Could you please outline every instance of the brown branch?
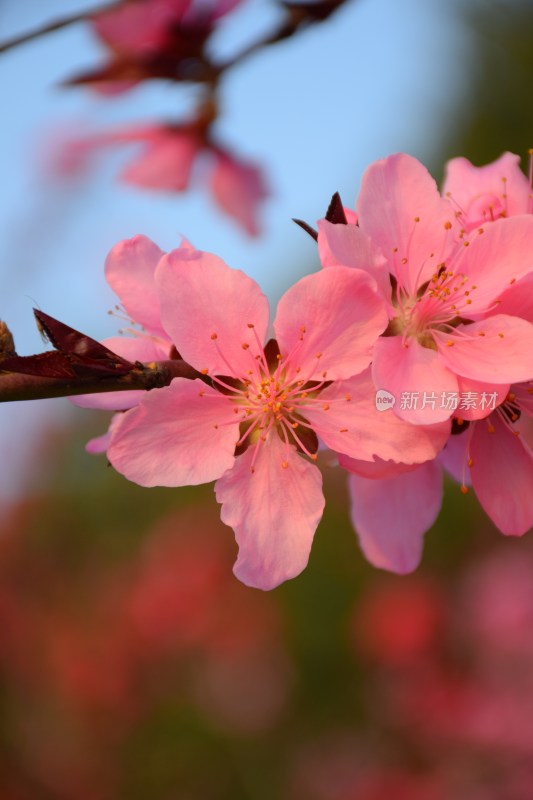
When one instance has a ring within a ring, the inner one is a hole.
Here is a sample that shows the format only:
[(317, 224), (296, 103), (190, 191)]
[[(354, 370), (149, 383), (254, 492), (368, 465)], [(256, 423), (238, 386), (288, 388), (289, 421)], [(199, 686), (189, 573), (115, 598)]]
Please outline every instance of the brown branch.
[(19, 45), (33, 40), (45, 34), (59, 30), (77, 22), (81, 22), (94, 15), (104, 11), (108, 11), (121, 4), (116, 0), (113, 2), (103, 5), (97, 8), (58, 19), (27, 33), (15, 37), (0, 44), (0, 53), (5, 52)]
[(0, 402), (20, 401), (72, 396), (81, 394), (136, 390), (149, 390), (169, 385), (174, 378), (179, 377), (190, 379), (198, 378), (206, 380), (204, 376), (196, 371), (186, 362), (180, 359), (144, 364), (138, 364), (129, 372), (120, 376), (52, 378), (13, 372), (0, 372)]

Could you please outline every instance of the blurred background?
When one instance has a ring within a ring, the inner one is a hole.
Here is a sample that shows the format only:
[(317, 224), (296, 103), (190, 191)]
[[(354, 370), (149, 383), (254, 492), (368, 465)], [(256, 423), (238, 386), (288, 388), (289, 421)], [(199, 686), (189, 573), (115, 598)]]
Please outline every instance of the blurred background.
[[(106, 416), (72, 407), (66, 399), (0, 406), (0, 800), (215, 800), (266, 799), (353, 800), (529, 800), (533, 793), (533, 540), (504, 540), (478, 507), (474, 497), (448, 485), (443, 514), (427, 536), (423, 566), (412, 576), (399, 578), (365, 564), (350, 524), (345, 476), (333, 468), (325, 470), (326, 513), (316, 535), (308, 570), (268, 595), (240, 585), (230, 572), (236, 553), (232, 531), (220, 523), (212, 487), (148, 491), (131, 484), (83, 449), (86, 440), (106, 430)], [(141, 232), (167, 250), (177, 246), (182, 236), (256, 278), (273, 304), (295, 279), (319, 267), (314, 242), (290, 220), (295, 216), (315, 225), (336, 190), (353, 207), (362, 174), (371, 161), (401, 150), (418, 157), (440, 181), (446, 160), (460, 154), (481, 165), (509, 150), (526, 158), (533, 141), (533, 4), (524, 0), (453, 0), (445, 4), (423, 0), (347, 0), (330, 18), (251, 56), (222, 77), (214, 131), (219, 142), (237, 157), (260, 167), (271, 195), (256, 209), (261, 233), (253, 238), (214, 205), (201, 164), (186, 192), (148, 191), (116, 181), (118, 173), (136, 156), (135, 143), (95, 153), (88, 168), (59, 174), (53, 166), (68, 141), (140, 124), (184, 123), (200, 98), (201, 86), (149, 80), (120, 95), (104, 95), (88, 86), (61, 86), (67, 79), (98, 68), (108, 51), (84, 21), (0, 53), (4, 116), (1, 128), (2, 186), (0, 197), (1, 316), (11, 328), (20, 355), (44, 350), (30, 310), (35, 306), (98, 339), (115, 334), (120, 322), (106, 313), (116, 301), (103, 276), (104, 257), (115, 242)], [(208, 45), (215, 59), (227, 60), (277, 27), (282, 11), (273, 0), (244, 0), (215, 26)], [(85, 0), (0, 0), (1, 42), (62, 17), (99, 8)]]

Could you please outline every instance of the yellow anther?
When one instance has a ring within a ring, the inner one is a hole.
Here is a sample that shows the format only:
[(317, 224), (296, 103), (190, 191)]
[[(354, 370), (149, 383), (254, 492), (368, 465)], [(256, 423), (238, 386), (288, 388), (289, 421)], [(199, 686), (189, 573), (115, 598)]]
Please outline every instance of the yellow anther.
[(283, 469), (287, 469), (289, 465), (287, 461), (283, 461), (281, 465)]
[(208, 374), (208, 370), (209, 369), (205, 368), (200, 371), (202, 373), (200, 374), (206, 375)]
[(451, 229), (452, 225), (451, 222), (447, 221), (446, 223), (445, 221), (444, 228), (447, 230)]

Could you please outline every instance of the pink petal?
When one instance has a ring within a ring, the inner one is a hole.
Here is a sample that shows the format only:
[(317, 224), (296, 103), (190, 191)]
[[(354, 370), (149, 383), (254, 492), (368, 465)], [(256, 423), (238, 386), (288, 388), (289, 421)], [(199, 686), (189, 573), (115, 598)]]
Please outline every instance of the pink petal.
[(256, 236), (260, 233), (257, 219), (259, 208), (262, 202), (269, 194), (262, 171), (259, 167), (253, 164), (235, 160), (227, 154), (217, 150), (215, 163), (211, 179), (211, 190), (214, 198), (220, 209), (238, 222), (250, 236)]
[(507, 288), (498, 298), (496, 310), (498, 314), (503, 314), (520, 317), (528, 321), (533, 323), (533, 271), (515, 283)]
[(533, 418), (533, 381), (532, 381), (521, 384), (514, 385), (510, 387), (516, 398), (518, 404), (522, 410), (526, 412), (529, 416)]
[(347, 266), (368, 272), (375, 280), (379, 291), (388, 307), (391, 296), (391, 286), (388, 269), (384, 266), (387, 261), (368, 236), (356, 224), (333, 224), (324, 219), (318, 221), (318, 246), (320, 259), (323, 267), (340, 266)]
[(373, 279), (367, 273), (345, 267), (331, 267), (303, 278), (291, 287), (280, 300), (274, 326), (281, 353), (286, 358), (292, 353), (291, 364), (302, 368), (302, 374), (307, 380), (324, 377), (327, 373), (327, 379), (347, 378), (365, 369), (371, 361), (373, 344), (387, 325), (388, 319), (383, 302), (375, 291)]
[(465, 158), (455, 158), (448, 162), (442, 195), (448, 196), (461, 213), (460, 221), (468, 229), (493, 221), (503, 215), (507, 217), (527, 213), (530, 209), (530, 201), (531, 189), (527, 178), (521, 170), (519, 156), (507, 152), (491, 163), (477, 168)]
[(515, 436), (498, 414), (493, 414), (490, 419), (494, 432), (490, 434), (488, 425), (482, 421), (477, 423), (472, 437), (471, 452), (473, 463), (471, 469), (472, 485), (483, 508), (494, 523), (504, 534), (519, 536), (527, 532), (533, 525), (533, 456), (524, 447), (520, 437)]
[(454, 222), (454, 213), (448, 201), (440, 197), (435, 181), (423, 165), (414, 158), (400, 153), (372, 164), (365, 172), (356, 209), (358, 213), (361, 230), (369, 236), (389, 261), (401, 285), (407, 288), (410, 294), (415, 293), (419, 285), (429, 278), (454, 245), (449, 224)]
[(85, 447), (86, 453), (97, 455), (105, 453), (109, 446), (111, 442), (111, 434), (109, 430), (106, 433), (98, 437), (96, 437), (88, 441)]
[(166, 337), (160, 319), (159, 299), (155, 283), (154, 275), (157, 264), (164, 254), (157, 245), (145, 236), (138, 235), (130, 239), (122, 241), (113, 247), (106, 259), (105, 268), (106, 279), (119, 298), (121, 304), (134, 321), (146, 328), (149, 332)]
[(156, 53), (168, 43), (171, 27), (177, 23), (191, 4), (191, 0), (147, 0), (147, 1), (121, 4), (116, 8), (95, 15), (92, 20), (93, 27), (98, 36), (112, 48), (131, 56), (139, 56)]
[(202, 149), (202, 145), (197, 136), (190, 132), (167, 129), (161, 129), (159, 135), (148, 140), (143, 151), (126, 166), (119, 176), (122, 181), (144, 188), (177, 192), (185, 190), (189, 184), (192, 167), (195, 159)]
[(470, 455), (470, 447), (472, 427), (450, 437), (446, 445), (438, 456), (438, 461), (442, 465), (455, 481), (466, 486), (471, 486), (470, 470), (468, 466), (468, 462)]
[(267, 332), (269, 317), (268, 301), (255, 281), (239, 270), (230, 269), (217, 255), (180, 248), (171, 252), (161, 261), (157, 271), (157, 280), (161, 302), (161, 316), (163, 324), (183, 358), (200, 371), (207, 369), (210, 374), (243, 377), (256, 366), (255, 356), (260, 352)]
[(105, 453), (109, 447), (111, 443), (113, 435), (117, 428), (122, 418), (122, 414), (114, 414), (111, 420), (107, 432), (99, 437), (96, 437), (88, 441), (85, 447), (86, 452), (97, 455)]
[(464, 274), (468, 282), (464, 289), (470, 292), (468, 308), (460, 306), (463, 316), (484, 312), (493, 304), (506, 289), (532, 270), (533, 234), (533, 215), (524, 215), (507, 219), (501, 219), (487, 225), (472, 233), (467, 247), (463, 246), (449, 268), (456, 274)]
[(378, 389), (389, 391), (395, 398), (394, 412), (401, 418), (414, 424), (433, 424), (449, 418), (453, 411), (441, 400), (444, 396), (458, 391), (457, 379), (443, 362), (435, 350), (423, 347), (414, 339), (409, 338), (404, 345), (400, 336), (380, 337), (375, 346), (372, 372), (374, 383)]
[(234, 448), (239, 437), (233, 403), (198, 380), (193, 381), (177, 378), (167, 387), (150, 391), (139, 405), (124, 414), (114, 434), (108, 457), (113, 466), (130, 480), (143, 486), (172, 486), (195, 485), (216, 479), (234, 464)]
[[(453, 372), (476, 381), (501, 384), (526, 381), (533, 377), (533, 324), (519, 318), (505, 315), (495, 315), (482, 321), (467, 325), (459, 325), (451, 335), (436, 331), (434, 336), (442, 362)], [(451, 347), (447, 342), (454, 342)]]
[(421, 558), (424, 533), (431, 527), (438, 515), (442, 500), (442, 471), (437, 462), (431, 461), (419, 466), (416, 470), (386, 479), (373, 480), (351, 475), (349, 481), (352, 504), (352, 521), (358, 535), (361, 547), (365, 556), (374, 566), (402, 574), (411, 573), (418, 565)]
[(319, 396), (320, 401), (306, 409), (305, 415), (323, 442), (334, 451), (365, 461), (373, 461), (375, 456), (385, 461), (390, 460), (409, 464), (422, 462), (435, 457), (448, 439), (451, 424), (447, 421), (432, 425), (413, 425), (400, 419), (392, 409), (378, 411), (376, 407), (376, 391), (368, 370), (362, 374), (345, 381), (336, 382), (322, 391)]
[[(234, 568), (235, 575), (247, 585), (266, 590), (270, 589), (299, 574), (307, 564), (314, 534), (323, 513), (324, 503), (321, 474), (317, 467), (298, 455), (293, 446), (287, 447), (274, 431), (256, 455), (253, 475), (250, 470), (256, 449), (251, 447), (237, 459), (234, 468), (216, 482), (216, 500), (222, 504), (221, 519), (234, 529), (239, 549), (239, 556)], [(288, 462), (286, 469), (281, 465)]]
[(498, 406), (505, 400), (510, 388), (510, 384), (492, 384), (457, 376), (459, 389), (459, 402), (454, 416), (464, 420), (473, 420), (482, 419), (488, 416)]
[[(140, 336), (135, 338), (113, 337), (103, 340), (103, 344), (119, 355), (132, 361), (138, 360), (145, 362), (164, 360), (168, 358), (169, 346), (164, 347), (162, 343)], [(96, 394), (86, 394), (69, 397), (73, 404), (80, 407), (114, 411), (129, 409), (136, 405), (147, 393), (142, 390), (134, 390), (130, 391), (108, 392)]]
[(356, 475), (373, 480), (393, 477), (417, 469), (419, 464), (412, 464), (398, 463), (390, 460), (386, 461), (377, 457), (372, 461), (365, 461), (351, 458), (343, 454), (339, 454), (338, 458), (339, 466)]

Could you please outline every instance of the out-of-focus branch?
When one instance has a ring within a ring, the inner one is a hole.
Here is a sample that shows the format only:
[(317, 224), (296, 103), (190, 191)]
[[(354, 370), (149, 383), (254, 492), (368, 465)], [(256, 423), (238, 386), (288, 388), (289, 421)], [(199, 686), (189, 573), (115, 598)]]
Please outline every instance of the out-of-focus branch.
[(137, 390), (149, 390), (166, 386), (176, 377), (189, 378), (202, 377), (185, 361), (179, 359), (145, 364), (137, 363), (129, 373), (118, 376), (93, 377), (54, 378), (11, 372), (0, 372), (0, 402), (46, 399), (56, 397), (64, 397), (82, 394)]
[(224, 63), (217, 66), (217, 70), (220, 74), (242, 62), (265, 47), (276, 44), (290, 37), (311, 24), (324, 21), (347, 1), (345, 0), (317, 0), (313, 2), (281, 2), (288, 15), (281, 22), (277, 29), (264, 38), (252, 44), (236, 56)]
[(31, 31), (8, 40), (0, 44), (0, 53), (5, 52), (17, 46), (38, 38), (46, 34), (69, 26), (69, 25), (84, 21), (95, 14), (104, 11), (108, 11), (119, 5), (118, 0), (114, 0), (114, 2), (102, 5), (94, 9), (68, 16), (63, 17), (49, 23)]

